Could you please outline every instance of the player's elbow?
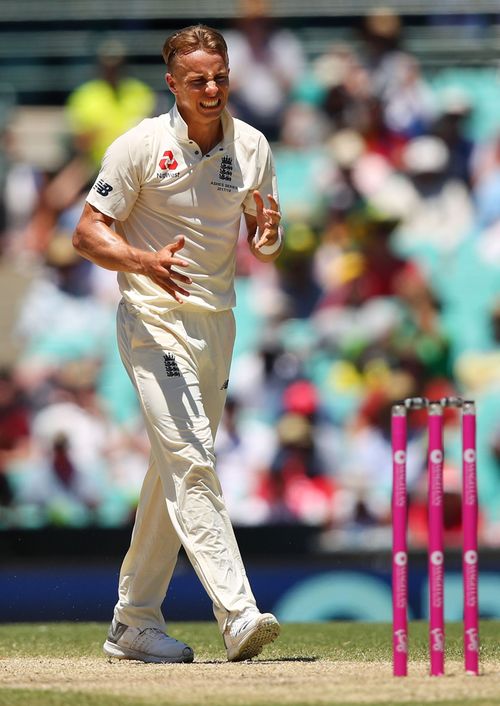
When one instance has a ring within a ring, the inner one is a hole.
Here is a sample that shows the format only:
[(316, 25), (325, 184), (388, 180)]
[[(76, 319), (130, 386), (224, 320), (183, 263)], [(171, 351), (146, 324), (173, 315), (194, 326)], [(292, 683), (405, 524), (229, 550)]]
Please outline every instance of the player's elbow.
[(83, 248), (83, 244), (84, 236), (81, 228), (78, 224), (73, 233), (72, 240), (72, 244), (74, 248), (77, 252), (81, 254)]
[(72, 239), (72, 243), (74, 248), (81, 256), (85, 257), (88, 250), (88, 235), (87, 230), (80, 220), (73, 233)]

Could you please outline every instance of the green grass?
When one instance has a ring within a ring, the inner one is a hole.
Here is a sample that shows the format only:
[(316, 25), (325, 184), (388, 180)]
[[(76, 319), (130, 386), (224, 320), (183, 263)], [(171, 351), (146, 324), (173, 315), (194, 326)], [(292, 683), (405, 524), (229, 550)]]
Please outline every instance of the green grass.
[[(33, 678), (33, 688), (26, 688), (25, 681), (16, 686), (11, 683), (2, 689), (2, 660), (8, 658), (66, 658), (69, 664), (73, 658), (93, 658), (105, 662), (101, 649), (108, 625), (96, 623), (57, 623), (53, 624), (7, 624), (0, 627), (0, 706), (164, 706), (277, 706), (282, 700), (272, 700), (266, 693), (266, 682), (253, 684), (253, 696), (235, 696), (235, 700), (221, 696), (219, 700), (209, 697), (193, 702), (188, 681), (182, 695), (153, 696), (147, 692), (147, 679), (144, 693), (131, 695), (126, 691), (122, 694), (106, 693), (105, 682), (100, 693), (78, 687), (68, 691), (45, 684), (42, 690)], [(283, 681), (307, 671), (307, 664), (323, 660), (327, 663), (359, 663), (359, 679), (363, 679), (363, 663), (383, 663), (387, 678), (380, 682), (399, 692), (394, 696), (376, 692), (370, 706), (386, 704), (420, 706), (423, 702), (409, 692), (406, 686), (411, 680), (393, 680), (386, 666), (391, 659), (391, 628), (385, 624), (337, 623), (285, 624), (280, 639), (267, 648), (261, 659), (252, 662), (270, 670), (285, 670), (279, 678)], [(196, 654), (196, 662), (207, 665), (207, 679), (224, 681), (234, 679), (236, 665), (227, 665), (221, 638), (214, 623), (178, 623), (169, 626), (171, 633), (192, 645)], [(499, 671), (500, 661), (499, 623), (485, 620), (481, 625), (481, 663), (489, 665), (490, 673)], [(475, 684), (470, 696), (450, 699), (442, 695), (434, 701), (424, 702), (463, 706), (492, 706), (500, 703), (500, 685), (497, 698), (492, 700), (491, 694), (481, 693), (480, 685), (486, 683), (482, 678), (468, 683)], [(414, 622), (410, 627), (410, 661), (423, 663), (428, 659), (427, 624)], [(447, 625), (446, 658), (449, 662), (462, 660), (462, 624)], [(291, 699), (285, 702), (298, 706), (334, 703), (338, 706), (340, 702), (335, 700), (307, 700), (307, 683), (304, 696), (300, 695), (297, 684), (290, 682)], [(167, 674), (189, 678), (196, 674), (196, 665), (177, 665)], [(421, 676), (431, 688), (440, 681)], [(247, 678), (256, 678), (249, 664)], [(348, 699), (345, 704), (369, 703)], [(143, 671), (144, 677), (154, 673)], [(454, 677), (449, 677), (452, 687)], [(125, 680), (128, 673), (123, 669)]]
[[(319, 659), (366, 662), (391, 660), (391, 627), (386, 624), (372, 624), (345, 622), (334, 623), (286, 624), (278, 641), (266, 649), (266, 656), (272, 659)], [(47, 624), (10, 624), (0, 625), (0, 655), (15, 657), (33, 657), (40, 656), (63, 657), (102, 656), (101, 648), (108, 626), (100, 623), (61, 623)], [(225, 652), (215, 623), (186, 623), (170, 624), (169, 631), (195, 648), (197, 661), (214, 660), (225, 660)], [(481, 656), (483, 660), (500, 660), (499, 624), (495, 621), (482, 621), (480, 630), (481, 642)], [(410, 627), (410, 659), (423, 660), (427, 659), (427, 623), (415, 622)], [(462, 656), (462, 623), (454, 623), (446, 626), (446, 658), (452, 660), (459, 660)]]

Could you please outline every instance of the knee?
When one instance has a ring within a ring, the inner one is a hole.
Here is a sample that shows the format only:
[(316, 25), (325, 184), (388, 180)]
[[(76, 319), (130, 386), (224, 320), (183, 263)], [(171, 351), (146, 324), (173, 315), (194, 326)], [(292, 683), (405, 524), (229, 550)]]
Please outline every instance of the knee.
[(183, 485), (186, 492), (197, 491), (204, 493), (210, 493), (218, 496), (222, 496), (221, 486), (213, 464), (192, 465), (184, 479)]

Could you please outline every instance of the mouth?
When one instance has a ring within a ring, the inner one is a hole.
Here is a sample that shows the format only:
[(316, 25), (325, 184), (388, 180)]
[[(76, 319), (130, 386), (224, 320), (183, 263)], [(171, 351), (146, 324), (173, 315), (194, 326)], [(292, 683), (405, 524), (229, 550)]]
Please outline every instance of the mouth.
[(201, 107), (205, 109), (213, 109), (217, 108), (221, 105), (221, 101), (220, 97), (215, 99), (202, 101), (201, 103)]

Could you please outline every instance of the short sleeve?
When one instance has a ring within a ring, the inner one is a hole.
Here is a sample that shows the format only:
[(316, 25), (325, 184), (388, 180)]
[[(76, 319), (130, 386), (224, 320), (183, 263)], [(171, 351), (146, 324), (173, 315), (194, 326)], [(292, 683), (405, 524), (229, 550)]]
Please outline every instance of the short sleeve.
[(253, 198), (253, 190), (259, 190), (266, 202), (268, 194), (272, 194), (279, 203), (276, 174), (273, 156), (269, 144), (263, 135), (260, 140), (257, 155), (258, 162), (256, 171), (258, 176), (257, 182), (249, 192), (243, 203), (243, 208), (244, 212), (252, 215), (256, 215), (256, 209), (255, 202)]
[(138, 150), (138, 138), (135, 130), (131, 130), (123, 135), (113, 142), (105, 153), (99, 173), (87, 197), (87, 202), (103, 213), (119, 221), (124, 221), (130, 213), (140, 192), (142, 177), (142, 168), (141, 155), (147, 154), (147, 147), (142, 141), (142, 149)]

